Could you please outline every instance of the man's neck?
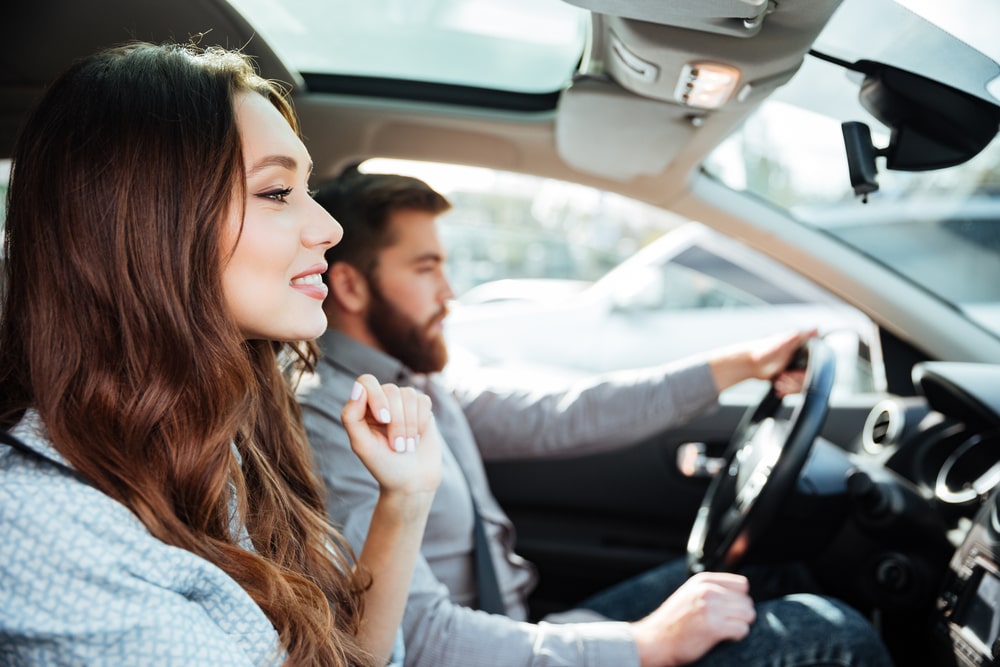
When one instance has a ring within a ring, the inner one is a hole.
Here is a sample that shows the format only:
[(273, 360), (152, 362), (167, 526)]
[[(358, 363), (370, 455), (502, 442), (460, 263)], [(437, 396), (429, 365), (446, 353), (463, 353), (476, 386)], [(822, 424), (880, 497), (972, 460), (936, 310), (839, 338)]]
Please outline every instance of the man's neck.
[(375, 338), (368, 327), (365, 323), (354, 318), (334, 318), (328, 317), (328, 328), (338, 331), (342, 334), (350, 338), (384, 353), (386, 352), (379, 342)]

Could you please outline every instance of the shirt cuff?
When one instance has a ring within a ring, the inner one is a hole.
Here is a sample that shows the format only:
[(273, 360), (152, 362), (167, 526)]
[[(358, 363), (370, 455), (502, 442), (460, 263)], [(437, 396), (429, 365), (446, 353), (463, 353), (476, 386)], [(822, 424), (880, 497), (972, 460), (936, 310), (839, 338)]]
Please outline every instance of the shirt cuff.
[(630, 625), (624, 622), (611, 621), (576, 623), (566, 625), (556, 624), (541, 621), (538, 625), (542, 632), (569, 632), (577, 635), (583, 658), (582, 665), (596, 667), (613, 664), (617, 667), (640, 667), (639, 656)]

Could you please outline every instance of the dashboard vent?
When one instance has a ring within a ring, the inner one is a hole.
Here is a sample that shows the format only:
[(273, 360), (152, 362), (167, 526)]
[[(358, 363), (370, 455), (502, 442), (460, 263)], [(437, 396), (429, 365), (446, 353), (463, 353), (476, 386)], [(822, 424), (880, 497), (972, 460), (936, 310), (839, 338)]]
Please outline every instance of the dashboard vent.
[(882, 446), (888, 434), (891, 423), (891, 413), (887, 410), (883, 410), (876, 414), (872, 427), (871, 439), (873, 444), (878, 446)]
[(883, 401), (874, 407), (868, 416), (862, 434), (863, 447), (871, 453), (878, 453), (884, 448), (894, 443), (902, 430), (903, 424), (903, 412), (895, 401)]

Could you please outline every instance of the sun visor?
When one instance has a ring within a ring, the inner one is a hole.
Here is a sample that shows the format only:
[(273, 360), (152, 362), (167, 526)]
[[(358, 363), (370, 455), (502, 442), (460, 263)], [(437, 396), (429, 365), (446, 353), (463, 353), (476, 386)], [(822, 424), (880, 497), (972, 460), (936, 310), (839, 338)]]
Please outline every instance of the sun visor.
[(775, 5), (774, 0), (697, 0), (660, 2), (629, 0), (565, 0), (568, 2), (596, 13), (700, 31), (739, 37), (752, 37), (760, 31), (765, 17)]
[(696, 129), (689, 118), (689, 110), (674, 104), (641, 97), (627, 91), (612, 81), (595, 78), (580, 78), (561, 94), (557, 110), (555, 131), (558, 153), (567, 164), (580, 171), (620, 181), (628, 181), (638, 176), (659, 174), (665, 170), (680, 149), (687, 145)]

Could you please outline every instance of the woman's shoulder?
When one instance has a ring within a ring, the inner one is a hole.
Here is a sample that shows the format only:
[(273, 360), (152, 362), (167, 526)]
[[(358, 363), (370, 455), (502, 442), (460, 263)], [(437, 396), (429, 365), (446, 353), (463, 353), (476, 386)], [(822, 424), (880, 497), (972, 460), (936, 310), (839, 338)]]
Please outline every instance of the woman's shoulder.
[[(0, 444), (0, 532), (8, 538), (0, 543), (0, 551), (31, 549), (33, 540), (40, 539), (52, 546), (57, 544), (85, 542), (87, 537), (106, 539), (112, 535), (118, 535), (117, 541), (128, 541), (130, 535), (136, 541), (149, 532), (127, 508), (83, 481), (71, 472), (56, 465), (52, 460), (33, 456)], [(46, 550), (46, 556), (53, 556), (52, 551)]]
[(66, 644), (72, 652), (85, 647), (98, 655), (109, 646), (128, 646), (130, 651), (156, 650), (165, 655), (182, 649), (180, 642), (203, 642), (213, 645), (210, 655), (270, 654), (276, 647), (273, 627), (241, 586), (209, 561), (156, 539), (128, 508), (82, 480), (57, 457), (48, 442), (20, 429), (14, 431), (33, 453), (0, 445), (0, 548), (0, 632), (5, 642), (27, 650), (63, 650), (55, 644)]
[(5, 536), (0, 542), (0, 568), (7, 580), (20, 582), (19, 590), (26, 596), (44, 595), (48, 586), (87, 589), (94, 580), (109, 589), (129, 573), (141, 574), (146, 570), (161, 570), (171, 562), (167, 545), (158, 541), (128, 508), (84, 481), (47, 448), (48, 443), (36, 441), (21, 434), (21, 441), (29, 448), (25, 450), (14, 449), (8, 445), (0, 445), (0, 534)]
[[(137, 539), (150, 535), (139, 520), (124, 506), (87, 483), (73, 471), (49, 441), (43, 426), (37, 416), (30, 411), (11, 432), (20, 445), (16, 448), (8, 444), (0, 444), (0, 529), (4, 535), (48, 535), (53, 542), (65, 541), (67, 535), (72, 539), (81, 539), (88, 534), (105, 538), (117, 533), (120, 540)], [(9, 538), (6, 547), (0, 543), (0, 550), (11, 548)]]

